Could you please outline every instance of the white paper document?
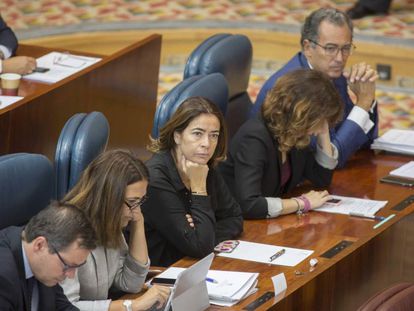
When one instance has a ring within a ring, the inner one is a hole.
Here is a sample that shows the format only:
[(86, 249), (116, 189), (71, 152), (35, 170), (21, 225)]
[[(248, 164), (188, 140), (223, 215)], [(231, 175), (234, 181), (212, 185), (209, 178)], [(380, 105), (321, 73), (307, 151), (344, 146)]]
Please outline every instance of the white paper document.
[(8, 106), (22, 99), (23, 99), (23, 97), (15, 96), (0, 96), (0, 110), (3, 109)]
[(382, 201), (363, 199), (351, 197), (347, 197), (332, 195), (331, 198), (342, 200), (338, 205), (326, 204), (326, 203), (320, 207), (314, 210), (317, 211), (344, 214), (348, 215), (351, 213), (361, 214), (369, 216), (374, 216), (376, 212), (377, 212), (386, 205), (389, 201)]
[[(312, 250), (308, 250), (302, 249), (285, 247), (251, 242), (244, 241), (240, 241), (239, 245), (230, 253), (220, 253), (216, 256), (252, 261), (274, 265), (295, 266), (312, 254), (313, 252)], [(270, 258), (283, 249), (285, 250), (283, 254), (271, 261)]]
[(24, 79), (33, 80), (48, 83), (54, 83), (68, 77), (73, 74), (82, 70), (92, 65), (101, 60), (101, 58), (90, 57), (70, 54), (68, 53), (52, 52), (37, 59), (37, 67), (42, 67), (50, 69), (44, 73), (36, 72), (23, 76)]
[[(223, 306), (231, 306), (235, 304), (257, 291), (256, 287), (257, 283), (258, 273), (239, 272), (216, 270), (208, 270), (207, 279), (215, 281), (213, 282), (206, 281), (207, 289), (211, 305), (212, 304)], [(159, 278), (176, 279), (179, 274), (187, 268), (171, 267), (155, 277)]]
[(222, 306), (231, 306), (235, 304), (257, 291), (256, 287), (257, 283), (258, 273), (239, 272), (215, 270), (209, 270), (207, 277), (217, 282), (207, 282), (207, 287), (210, 300), (210, 303)]
[(371, 145), (371, 149), (375, 149), (406, 154), (414, 155), (414, 130), (409, 130), (391, 129), (384, 134), (380, 137), (374, 140), (373, 144)]
[(414, 179), (414, 161), (411, 161), (390, 172), (390, 175), (395, 176)]

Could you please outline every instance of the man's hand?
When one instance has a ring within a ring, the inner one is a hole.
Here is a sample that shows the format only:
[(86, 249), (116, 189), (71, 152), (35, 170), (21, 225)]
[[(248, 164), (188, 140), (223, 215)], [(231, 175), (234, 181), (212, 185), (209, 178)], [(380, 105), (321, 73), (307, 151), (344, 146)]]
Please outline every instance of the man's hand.
[(34, 58), (26, 56), (17, 56), (7, 59), (3, 60), (2, 63), (2, 73), (17, 73), (22, 75), (25, 74), (31, 73), (36, 67), (36, 61)]
[(375, 82), (378, 77), (376, 70), (372, 69), (371, 66), (363, 62), (358, 64), (353, 65), (350, 70), (346, 70), (343, 74), (347, 78), (349, 86), (352, 92), (356, 95), (357, 99), (356, 105), (369, 112), (373, 101), (375, 97)]

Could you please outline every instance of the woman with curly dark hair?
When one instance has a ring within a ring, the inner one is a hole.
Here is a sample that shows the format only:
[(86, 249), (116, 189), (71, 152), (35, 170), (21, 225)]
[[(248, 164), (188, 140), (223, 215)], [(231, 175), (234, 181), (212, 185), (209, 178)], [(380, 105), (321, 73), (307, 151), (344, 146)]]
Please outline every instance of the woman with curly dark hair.
[[(330, 142), (329, 128), (340, 120), (342, 109), (341, 100), (333, 84), (326, 74), (314, 70), (298, 70), (286, 74), (278, 80), (276, 84), (268, 94), (262, 107), (261, 113), (257, 118), (249, 120), (241, 127), (232, 140), (226, 161), (220, 165), (220, 170), (235, 198), (239, 202), (245, 218), (270, 218), (295, 212), (306, 212), (321, 205), (329, 199), (329, 193), (325, 191), (311, 191), (298, 197), (287, 199), (279, 198), (284, 194), (296, 187), (304, 179), (309, 179), (316, 187), (324, 187), (330, 184), (333, 169), (337, 166), (338, 153), (335, 146)], [(313, 134), (316, 138), (315, 149), (309, 146)]]

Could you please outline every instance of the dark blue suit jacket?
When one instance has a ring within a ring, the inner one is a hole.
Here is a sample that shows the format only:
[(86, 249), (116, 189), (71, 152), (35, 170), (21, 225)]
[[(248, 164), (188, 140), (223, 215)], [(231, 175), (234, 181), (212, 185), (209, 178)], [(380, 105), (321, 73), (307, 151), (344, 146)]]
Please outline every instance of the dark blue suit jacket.
[(14, 33), (11, 29), (11, 28), (7, 26), (2, 17), (0, 15), (0, 45), (6, 46), (11, 51), (13, 56), (15, 54), (18, 46), (18, 42), (16, 37)]
[[(30, 305), (28, 298), (23, 257), (22, 253), (21, 238), (22, 227), (9, 227), (0, 231), (0, 310), (29, 311)], [(38, 311), (68, 310), (72, 311), (79, 310), (69, 302), (63, 292), (62, 288), (58, 285), (49, 288), (38, 281), (39, 297), (39, 304)]]
[[(337, 147), (339, 155), (338, 162), (338, 167), (343, 167), (350, 156), (362, 147), (369, 146), (378, 135), (378, 125), (377, 106), (374, 110), (374, 113), (370, 114), (370, 119), (376, 124), (366, 135), (362, 128), (354, 122), (346, 119), (354, 106), (354, 105), (348, 94), (346, 77), (342, 76), (333, 80), (333, 81), (344, 103), (344, 115), (342, 120), (335, 128), (330, 131), (332, 143)], [(302, 68), (305, 69), (310, 69), (306, 58), (300, 51), (283, 67), (269, 78), (264, 85), (259, 93), (255, 103), (251, 111), (251, 117), (256, 115), (264, 101), (267, 93), (274, 85), (278, 78), (291, 71)], [(315, 144), (317, 140), (313, 139), (312, 143)]]

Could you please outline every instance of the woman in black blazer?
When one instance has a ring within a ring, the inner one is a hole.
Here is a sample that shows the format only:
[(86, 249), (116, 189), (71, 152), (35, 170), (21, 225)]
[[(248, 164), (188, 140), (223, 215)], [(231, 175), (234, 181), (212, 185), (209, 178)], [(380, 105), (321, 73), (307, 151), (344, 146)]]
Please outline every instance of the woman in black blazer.
[(183, 257), (188, 256), (200, 258), (205, 256), (213, 251), (215, 245), (225, 240), (236, 238), (243, 231), (243, 218), (239, 205), (232, 196), (216, 166), (221, 161), (225, 158), (227, 138), (224, 119), (217, 106), (204, 98), (198, 97), (191, 97), (183, 102), (171, 118), (161, 130), (159, 138), (152, 141), (149, 149), (155, 154), (147, 163), (150, 174), (150, 179), (147, 193), (148, 199), (142, 209), (145, 221), (145, 227), (150, 258), (153, 265), (168, 266)]
[[(226, 161), (220, 165), (220, 169), (227, 184), (241, 207), (245, 218), (267, 218), (295, 212), (306, 212), (321, 205), (329, 199), (329, 193), (325, 191), (311, 191), (298, 197), (287, 199), (279, 198), (294, 188), (304, 179), (309, 179), (316, 187), (324, 187), (330, 184), (333, 170), (337, 163), (338, 153), (335, 146), (330, 142), (329, 127), (335, 124), (340, 118), (342, 114), (341, 100), (333, 84), (327, 75), (315, 70), (306, 70), (302, 69), (288, 73), (279, 79), (267, 96), (263, 105), (261, 113), (257, 118), (249, 120), (241, 127), (232, 140)], [(316, 136), (315, 149), (309, 146), (312, 134)]]

